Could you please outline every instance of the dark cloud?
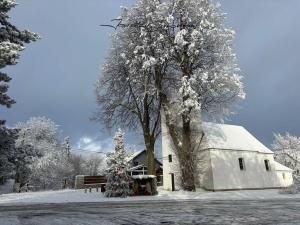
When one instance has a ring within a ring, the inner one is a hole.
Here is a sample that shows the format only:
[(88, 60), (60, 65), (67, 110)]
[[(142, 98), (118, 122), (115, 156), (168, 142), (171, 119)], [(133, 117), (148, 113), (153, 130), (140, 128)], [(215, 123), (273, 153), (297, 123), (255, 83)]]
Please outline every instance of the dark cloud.
[[(101, 143), (103, 150), (111, 146), (109, 140), (111, 136), (105, 129), (98, 124), (90, 123), (89, 118), (95, 109), (93, 85), (100, 73), (100, 66), (104, 60), (110, 45), (109, 34), (113, 30), (98, 26), (108, 22), (119, 14), (121, 5), (131, 5), (134, 0), (119, 0), (107, 1), (91, 0), (87, 1), (71, 0), (29, 0), (23, 1), (19, 0), (20, 5), (11, 13), (13, 21), (21, 28), (27, 28), (42, 35), (43, 39), (28, 46), (23, 53), (19, 65), (7, 69), (13, 78), (9, 92), (17, 101), (13, 108), (8, 110), (1, 108), (1, 117), (6, 118), (10, 126), (19, 121), (24, 121), (33, 116), (47, 116), (60, 124), (65, 135), (69, 135), (75, 147), (84, 137), (89, 138), (97, 143)], [(243, 75), (248, 98), (241, 105), (241, 109), (231, 119), (230, 123), (243, 125), (268, 146), (272, 140), (272, 132), (279, 132), (288, 131), (300, 136), (300, 122), (299, 118), (300, 106), (299, 100), (300, 92), (299, 86), (300, 80), (298, 73), (300, 45), (300, 4), (298, 0), (283, 1), (265, 0), (240, 1), (232, 0), (222, 0), (222, 7), (227, 14), (227, 24), (235, 29), (237, 34), (235, 45)], [(143, 148), (143, 140), (140, 135), (128, 134), (127, 141), (136, 148)]]

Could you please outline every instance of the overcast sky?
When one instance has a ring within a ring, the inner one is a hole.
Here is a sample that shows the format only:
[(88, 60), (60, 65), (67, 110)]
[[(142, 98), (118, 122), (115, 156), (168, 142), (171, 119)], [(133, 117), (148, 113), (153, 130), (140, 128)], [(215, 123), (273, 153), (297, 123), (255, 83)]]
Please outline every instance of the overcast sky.
[[(100, 68), (105, 59), (110, 43), (109, 35), (113, 30), (98, 25), (108, 22), (120, 14), (120, 5), (128, 6), (136, 1), (130, 0), (18, 0), (19, 5), (11, 12), (12, 20), (19, 28), (25, 28), (38, 33), (42, 36), (42, 40), (27, 46), (18, 65), (6, 69), (13, 78), (10, 84), (9, 94), (16, 99), (17, 103), (10, 110), (0, 106), (0, 118), (6, 119), (9, 127), (20, 121), (25, 121), (33, 116), (45, 116), (53, 120), (60, 125), (64, 135), (70, 136), (73, 146), (77, 148), (102, 151), (107, 151), (112, 147), (110, 134), (98, 124), (90, 122), (89, 118), (95, 110), (94, 83), (101, 72)], [(221, 2), (223, 10), (228, 14), (226, 24), (236, 31), (235, 47), (238, 57), (244, 81), (247, 97), (245, 101), (240, 104), (240, 108), (228, 123), (242, 125), (269, 147), (272, 140), (273, 132), (283, 132), (288, 131), (300, 137), (300, 90), (299, 86), (300, 82), (299, 70), (300, 62), (300, 0), (253, 0), (249, 1), (223, 0)], [(137, 133), (127, 134), (126, 142), (133, 148), (138, 150), (143, 148), (143, 140)]]

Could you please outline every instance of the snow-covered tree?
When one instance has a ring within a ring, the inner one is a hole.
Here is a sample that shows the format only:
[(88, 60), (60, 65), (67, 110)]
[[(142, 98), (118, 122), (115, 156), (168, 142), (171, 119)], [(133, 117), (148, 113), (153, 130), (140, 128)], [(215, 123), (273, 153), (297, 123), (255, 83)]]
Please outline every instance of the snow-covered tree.
[(82, 166), (83, 168), (84, 174), (89, 175), (98, 175), (104, 173), (105, 166), (104, 164), (104, 160), (103, 156), (99, 155), (99, 153), (92, 153), (84, 157), (84, 161)]
[(65, 137), (63, 145), (64, 153), (64, 154), (68, 159), (70, 156), (71, 152), (70, 139), (69, 137)]
[[(18, 138), (19, 138), (19, 134), (17, 129), (9, 129), (2, 125), (0, 127), (0, 179), (2, 176), (2, 181), (9, 177), (12, 178), (14, 177), (16, 182), (20, 185), (19, 187), (24, 186), (28, 181), (31, 172), (30, 170), (30, 166), (33, 161), (33, 159), (37, 156), (32, 147), (32, 146), (28, 145), (16, 146), (15, 143)], [(0, 181), (1, 183), (1, 178)], [(18, 191), (20, 190), (15, 190)]]
[(71, 164), (74, 177), (74, 179), (76, 175), (82, 175), (86, 174), (85, 171), (84, 167), (85, 161), (83, 157), (81, 155), (71, 154), (70, 161)]
[[(120, 48), (115, 40), (114, 42), (108, 58), (104, 66), (103, 73), (99, 78), (96, 87), (96, 93), (98, 109), (93, 118), (94, 119), (103, 123), (110, 129), (113, 127), (120, 126), (124, 128), (134, 130), (141, 129), (143, 134), (144, 141), (147, 152), (147, 157), (148, 161), (147, 166), (148, 170), (148, 174), (156, 175), (154, 155), (155, 142), (160, 134), (160, 114), (161, 104), (155, 93), (151, 93), (153, 90), (153, 79), (150, 79), (150, 74), (145, 71), (143, 73), (132, 71), (127, 62), (133, 55), (134, 49), (131, 48), (130, 43), (131, 42), (130, 37), (126, 37), (121, 41), (125, 41)], [(118, 33), (115, 39), (122, 38), (122, 33)]]
[[(219, 6), (208, 0), (171, 0), (163, 1), (155, 0), (151, 1), (140, 0), (131, 8), (124, 8), (118, 24), (117, 34), (114, 39), (115, 45), (119, 48), (118, 55), (124, 58), (124, 63), (130, 72), (130, 76), (124, 76), (132, 82), (132, 87), (136, 84), (142, 84), (144, 80), (149, 81), (147, 92), (150, 96), (155, 94), (162, 105), (170, 135), (174, 145), (176, 154), (178, 155), (181, 171), (183, 190), (195, 190), (194, 164), (196, 145), (192, 142), (193, 132), (191, 126), (192, 121), (195, 117), (199, 119), (200, 115), (218, 118), (230, 115), (232, 104), (245, 97), (236, 58), (232, 46), (234, 35), (234, 31), (225, 27), (223, 22), (225, 17)], [(143, 93), (135, 97), (143, 100)], [(120, 70), (120, 74), (125, 74), (124, 70)]]
[(61, 188), (64, 182), (64, 179), (65, 175), (70, 173), (70, 171), (65, 167), (66, 163), (64, 158), (62, 158), (60, 154), (57, 154), (57, 152), (47, 152), (44, 156), (35, 160), (31, 167), (31, 171), (30, 182), (32, 184), (37, 188), (35, 189), (57, 189)]
[(275, 155), (275, 160), (288, 167), (299, 173), (300, 167), (300, 137), (294, 136), (287, 132), (283, 135), (279, 133), (275, 134), (274, 135), (274, 139), (272, 145)]
[[(22, 31), (9, 22), (9, 11), (18, 4), (13, 0), (0, 0), (0, 22), (1, 26), (0, 33), (0, 70), (9, 65), (13, 65), (17, 64), (20, 55), (20, 51), (24, 50), (24, 44), (29, 43), (36, 40), (40, 38), (37, 34), (30, 32), (26, 30)], [(9, 87), (7, 83), (12, 79), (5, 73), (0, 71), (0, 105), (5, 105), (3, 106), (9, 107), (16, 102), (12, 98), (6, 94)]]
[(59, 138), (60, 132), (57, 125), (51, 120), (44, 117), (31, 117), (28, 121), (24, 122), (19, 122), (16, 126), (19, 131), (19, 137), (16, 142), (16, 146), (18, 147), (21, 145), (31, 145), (37, 153), (42, 156), (49, 152), (60, 151), (61, 147)]
[[(10, 15), (9, 17), (8, 12), (18, 4), (13, 0), (0, 0), (0, 22), (1, 26), (0, 31), (0, 69), (2, 69), (9, 65), (13, 65), (17, 64), (20, 55), (20, 51), (24, 50), (24, 44), (34, 41), (40, 38), (37, 34), (30, 32), (26, 30), (22, 31), (9, 22)], [(11, 166), (12, 164), (7, 164), (7, 155), (11, 154), (11, 150), (14, 149), (15, 150), (13, 146), (15, 141), (13, 135), (11, 135), (11, 132), (16, 133), (11, 130), (4, 127), (4, 121), (0, 119), (0, 129), (2, 134), (6, 133), (5, 138), (4, 136), (0, 137), (1, 146), (0, 148), (1, 154), (0, 158), (1, 164), (0, 173), (5, 170), (12, 172)], [(7, 93), (9, 87), (8, 84), (11, 79), (5, 72), (1, 71), (0, 74), (0, 104), (9, 108), (15, 102)]]
[[(34, 149), (31, 145), (28, 145), (24, 144), (17, 147), (16, 147), (14, 152), (13, 153), (11, 160), (14, 165), (14, 172), (15, 184), (19, 184), (19, 188), (22, 188), (28, 182), (32, 172), (31, 168), (32, 164), (39, 155)], [(16, 190), (14, 191), (18, 191), (20, 190)]]
[(106, 189), (105, 196), (108, 197), (127, 197), (129, 194), (129, 176), (127, 172), (128, 168), (127, 162), (126, 159), (126, 153), (124, 143), (124, 133), (123, 133), (120, 128), (116, 133), (114, 138), (115, 144), (115, 152), (111, 153), (107, 155), (108, 161), (107, 160), (108, 165), (108, 169)]
[(16, 142), (16, 148), (25, 148), (25, 146), (30, 146), (36, 154), (30, 166), (30, 177), (26, 180), (39, 189), (54, 189), (61, 188), (66, 183), (66, 179), (72, 176), (72, 167), (69, 160), (70, 152), (66, 153), (66, 148), (71, 147), (66, 142), (62, 143), (60, 136), (60, 132), (57, 125), (51, 120), (44, 117), (32, 117), (28, 121), (16, 124), (19, 131), (19, 136)]
[(5, 182), (6, 179), (12, 176), (13, 172), (14, 165), (11, 161), (12, 156), (14, 151), (15, 151), (15, 144), (16, 136), (14, 132), (10, 129), (6, 128), (4, 125), (0, 125), (0, 184)]

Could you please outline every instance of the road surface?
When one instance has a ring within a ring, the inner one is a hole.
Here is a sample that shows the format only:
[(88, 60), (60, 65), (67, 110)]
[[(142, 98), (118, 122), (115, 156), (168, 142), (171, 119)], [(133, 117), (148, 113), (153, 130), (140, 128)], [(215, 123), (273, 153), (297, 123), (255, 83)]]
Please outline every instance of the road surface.
[(218, 201), (212, 200), (172, 201), (134, 202), (87, 203), (40, 204), (30, 205), (5, 206), (0, 206), (0, 225), (75, 225), (80, 224), (84, 225), (95, 224), (114, 225), (112, 224), (132, 225), (136, 224), (140, 225), (161, 224), (178, 224), (182, 225), (187, 224), (220, 224), (224, 225), (229, 224), (282, 224), (286, 225), (291, 224), (300, 224), (300, 200), (254, 200)]

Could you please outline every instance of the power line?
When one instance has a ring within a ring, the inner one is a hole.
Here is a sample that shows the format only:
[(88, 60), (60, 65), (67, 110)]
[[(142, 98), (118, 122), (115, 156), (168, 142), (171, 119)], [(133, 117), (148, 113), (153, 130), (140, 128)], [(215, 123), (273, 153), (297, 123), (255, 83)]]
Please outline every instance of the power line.
[(81, 152), (90, 152), (94, 153), (107, 154), (108, 152), (97, 151), (89, 150), (81, 149), (77, 149), (75, 150), (71, 150), (72, 153)]

